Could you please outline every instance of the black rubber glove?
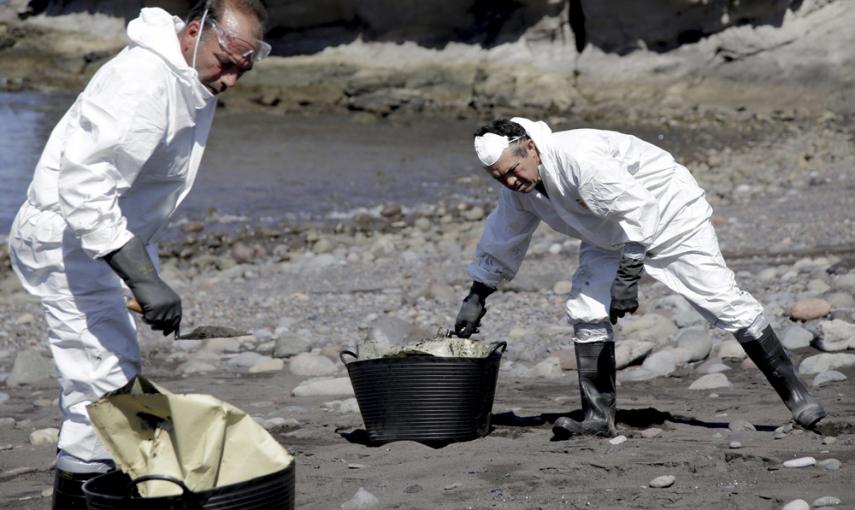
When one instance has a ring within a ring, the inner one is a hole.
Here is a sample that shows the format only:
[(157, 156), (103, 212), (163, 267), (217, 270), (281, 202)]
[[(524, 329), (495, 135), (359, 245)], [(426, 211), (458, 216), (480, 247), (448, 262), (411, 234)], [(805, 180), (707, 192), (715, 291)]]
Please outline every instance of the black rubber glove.
[(480, 320), (486, 312), (485, 304), (486, 298), (496, 290), (478, 281), (474, 281), (469, 293), (464, 300), (456, 319), (455, 326), (455, 333), (458, 337), (467, 338), (478, 331)]
[(633, 313), (639, 308), (638, 295), (638, 283), (641, 277), (643, 269), (643, 260), (637, 260), (625, 256), (621, 259), (616, 276), (611, 288), (611, 301), (609, 313), (609, 318), (612, 325), (616, 324), (618, 319), (623, 317), (628, 313)]
[(178, 329), (181, 319), (182, 311), (180, 298), (158, 275), (144, 245), (138, 238), (134, 237), (121, 248), (105, 256), (104, 259), (117, 274), (124, 280), (143, 309), (143, 321), (151, 326), (153, 330), (162, 331), (165, 337)]

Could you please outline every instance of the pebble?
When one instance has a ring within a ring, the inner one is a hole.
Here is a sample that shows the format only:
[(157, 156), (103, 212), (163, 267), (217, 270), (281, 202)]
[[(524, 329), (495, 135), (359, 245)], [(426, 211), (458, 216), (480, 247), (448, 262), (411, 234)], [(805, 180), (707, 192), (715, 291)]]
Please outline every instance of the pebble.
[(816, 375), (812, 382), (812, 387), (819, 387), (823, 385), (835, 382), (839, 382), (847, 380), (847, 377), (842, 373), (838, 371), (832, 370), (822, 372)]
[(796, 499), (785, 504), (782, 508), (782, 510), (810, 510), (809, 504), (804, 500), (800, 499)]
[(663, 431), (662, 429), (653, 427), (655, 428), (649, 428), (641, 431), (641, 436), (648, 439), (655, 437), (661, 434)]
[(822, 441), (824, 445), (829, 445), (834, 444), (837, 440), (837, 438), (833, 436), (825, 436)]
[(726, 375), (722, 373), (712, 373), (703, 376), (690, 384), (689, 389), (692, 390), (707, 390), (720, 388), (724, 388), (732, 386)]
[(799, 301), (792, 305), (788, 311), (788, 316), (793, 320), (809, 321), (821, 318), (827, 315), (831, 310), (831, 304), (824, 300), (816, 298)]
[(676, 338), (677, 346), (688, 351), (689, 355), (688, 361), (693, 362), (703, 360), (709, 356), (713, 343), (705, 328), (697, 327), (692, 327), (681, 331)]
[(284, 360), (265, 356), (248, 368), (248, 373), (260, 373), (280, 371), (284, 369)]
[(612, 445), (619, 445), (627, 441), (627, 437), (623, 435), (619, 435), (610, 439), (608, 442)]
[(292, 391), (292, 395), (297, 397), (316, 396), (327, 396), (340, 395), (353, 396), (354, 394), (352, 386), (349, 377), (335, 378), (311, 379), (303, 382)]
[(27, 349), (17, 353), (12, 370), (6, 381), (6, 385), (10, 387), (22, 385), (32, 385), (49, 379), (55, 377), (55, 370), (52, 361), (43, 355), (38, 351), (33, 349)]
[(16, 422), (15, 418), (9, 417), (4, 417), (0, 418), (0, 429), (10, 429), (15, 428)]
[(305, 352), (295, 355), (289, 362), (289, 371), (294, 374), (304, 376), (321, 376), (333, 374), (338, 370), (335, 364), (331, 359), (321, 355)]
[(746, 420), (742, 419), (737, 419), (731, 421), (728, 426), (729, 430), (733, 432), (756, 431), (756, 427), (752, 424)]
[(676, 478), (672, 475), (664, 475), (655, 478), (649, 482), (649, 486), (653, 488), (666, 488), (672, 486), (675, 482)]
[(835, 319), (830, 321), (823, 321), (817, 326), (818, 336), (814, 341), (814, 345), (819, 349), (826, 352), (830, 352), (843, 351), (849, 348), (855, 338), (855, 325), (839, 319)]
[(191, 360), (178, 366), (177, 371), (182, 374), (188, 375), (211, 372), (218, 370), (218, 367), (204, 361), (198, 360)]
[(675, 354), (668, 350), (662, 350), (654, 353), (647, 357), (642, 364), (642, 368), (656, 375), (664, 376), (673, 373), (677, 367), (677, 360)]
[(359, 510), (375, 508), (379, 505), (379, 499), (362, 487), (360, 487), (355, 494), (352, 499), (342, 504), (340, 508), (343, 510)]
[(726, 340), (719, 345), (719, 356), (723, 359), (743, 360), (748, 356), (737, 340)]
[(839, 353), (832, 354), (826, 353), (821, 353), (805, 358), (800, 364), (798, 370), (800, 374), (807, 375), (816, 374), (838, 368), (842, 368), (855, 365), (855, 354)]
[(669, 343), (673, 335), (677, 333), (678, 329), (674, 322), (666, 317), (655, 313), (648, 313), (632, 321), (625, 323), (622, 327), (622, 334), (627, 337), (638, 337), (648, 339), (658, 345), (665, 345)]
[(423, 491), (423, 487), (421, 485), (417, 484), (407, 486), (404, 490), (404, 492), (408, 494), (414, 494), (419, 493)]
[(781, 342), (786, 349), (793, 350), (808, 347), (813, 339), (814, 334), (801, 326), (796, 325), (788, 328), (784, 331), (781, 337)]
[(787, 468), (799, 468), (813, 466), (817, 464), (816, 458), (811, 457), (800, 457), (802, 458), (791, 459), (784, 462), (783, 466)]
[(0, 392), (0, 404), (2, 404), (10, 400), (10, 396), (9, 394), (4, 392)]
[(58, 440), (59, 430), (56, 428), (45, 428), (31, 432), (29, 436), (30, 443), (35, 446), (48, 445), (57, 444)]
[(304, 334), (286, 334), (275, 339), (275, 345), (273, 353), (275, 357), (290, 357), (310, 350), (313, 344), (313, 340), (308, 333)]
[(349, 398), (351, 399), (337, 400), (326, 402), (321, 405), (321, 408), (327, 411), (344, 414), (353, 413), (359, 413), (358, 401), (354, 398)]
[(653, 342), (634, 340), (624, 340), (617, 343), (615, 347), (615, 354), (616, 368), (619, 370), (642, 360), (651, 353), (654, 347)]
[(817, 462), (817, 465), (825, 469), (825, 470), (834, 471), (839, 470), (842, 464), (838, 459), (830, 458), (828, 459), (824, 459)]
[(557, 295), (563, 295), (568, 294), (571, 290), (572, 285), (570, 281), (565, 280), (561, 280), (554, 285), (553, 289), (553, 293)]
[(842, 501), (838, 498), (833, 496), (823, 496), (815, 499), (811, 505), (813, 507), (831, 506), (835, 506), (840, 505)]
[(246, 352), (242, 352), (227, 360), (225, 364), (231, 367), (242, 368), (249, 368), (256, 364), (269, 358), (255, 352), (248, 351)]

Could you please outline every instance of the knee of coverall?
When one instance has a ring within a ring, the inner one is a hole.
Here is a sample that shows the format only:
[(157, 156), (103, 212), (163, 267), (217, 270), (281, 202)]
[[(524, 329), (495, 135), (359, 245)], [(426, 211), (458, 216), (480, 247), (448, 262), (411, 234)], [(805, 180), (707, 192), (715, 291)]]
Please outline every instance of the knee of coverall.
[(584, 244), (580, 253), (579, 266), (573, 276), (571, 291), (565, 306), (567, 316), (569, 324), (594, 324), (607, 321), (609, 316), (608, 309), (611, 299), (611, 286), (616, 274), (620, 259), (620, 253), (607, 251)]

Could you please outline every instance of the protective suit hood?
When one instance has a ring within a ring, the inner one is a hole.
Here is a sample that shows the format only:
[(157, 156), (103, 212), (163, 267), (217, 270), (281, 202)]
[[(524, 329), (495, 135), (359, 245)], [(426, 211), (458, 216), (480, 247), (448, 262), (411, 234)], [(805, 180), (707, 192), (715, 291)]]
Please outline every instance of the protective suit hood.
[(189, 65), (181, 51), (178, 41), (177, 34), (185, 27), (185, 23), (179, 18), (160, 8), (142, 8), (139, 16), (128, 24), (127, 33), (133, 45), (138, 45), (158, 55), (165, 61), (176, 76), (187, 86), (193, 97), (193, 106), (198, 109), (205, 107), (214, 96), (199, 80), (197, 71)]
[(553, 145), (551, 140), (552, 136), (552, 129), (543, 121), (532, 121), (528, 119), (520, 117), (514, 117), (509, 120), (522, 126), (528, 135), (534, 142), (537, 147), (541, 157), (542, 162), (546, 163), (546, 159), (552, 157), (553, 149)]

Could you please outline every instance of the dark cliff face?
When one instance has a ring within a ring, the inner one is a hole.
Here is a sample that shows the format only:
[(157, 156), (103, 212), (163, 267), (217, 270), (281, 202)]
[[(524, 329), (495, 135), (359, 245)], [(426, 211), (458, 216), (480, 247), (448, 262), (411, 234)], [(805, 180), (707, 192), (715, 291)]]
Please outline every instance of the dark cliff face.
[[(266, 2), (270, 12), (268, 36), (275, 44), (275, 54), (300, 55), (317, 53), (325, 48), (358, 41), (413, 42), (426, 48), (441, 49), (451, 42), (475, 45), (487, 48), (525, 38), (554, 46), (572, 46), (579, 52), (590, 44), (608, 53), (626, 54), (638, 49), (665, 52), (735, 26), (780, 25), (787, 11), (800, 9), (802, 0), (756, 0), (737, 2), (730, 0), (537, 0), (312, 0), (273, 0)], [(98, 12), (132, 19), (143, 6), (160, 6), (178, 15), (186, 13), (194, 2), (188, 0), (34, 0), (30, 2), (31, 12), (52, 15), (74, 12)]]

